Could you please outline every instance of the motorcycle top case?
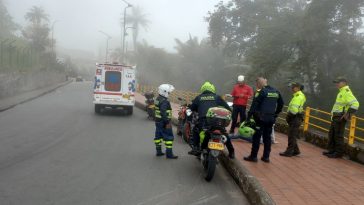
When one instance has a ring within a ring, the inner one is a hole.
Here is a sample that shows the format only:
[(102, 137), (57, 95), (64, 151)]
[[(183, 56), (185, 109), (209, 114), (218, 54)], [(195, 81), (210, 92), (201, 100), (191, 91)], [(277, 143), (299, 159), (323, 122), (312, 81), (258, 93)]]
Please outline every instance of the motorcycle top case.
[(206, 116), (206, 117), (208, 125), (215, 127), (226, 127), (230, 124), (231, 120), (231, 112), (228, 110), (224, 108), (220, 107), (213, 107), (209, 109)]

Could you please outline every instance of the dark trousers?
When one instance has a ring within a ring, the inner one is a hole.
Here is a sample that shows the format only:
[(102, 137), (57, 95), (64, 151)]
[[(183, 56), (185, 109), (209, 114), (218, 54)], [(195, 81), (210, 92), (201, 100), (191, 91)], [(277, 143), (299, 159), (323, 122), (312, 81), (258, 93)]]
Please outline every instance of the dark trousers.
[(329, 137), (328, 147), (328, 151), (333, 152), (335, 152), (340, 155), (340, 154), (344, 154), (344, 136), (346, 121), (345, 119), (340, 117), (341, 116), (334, 116), (331, 122), (331, 126), (330, 128), (328, 137)]
[(303, 115), (301, 114), (291, 115), (293, 114), (288, 114), (286, 120), (289, 126), (288, 135), (288, 145), (286, 151), (286, 152), (291, 154), (296, 153), (300, 153), (300, 151), (297, 142), (297, 138), (299, 138), (299, 127), (301, 126), (303, 119)]
[(233, 105), (232, 120), (231, 126), (230, 133), (234, 132), (234, 130), (237, 126), (237, 122), (238, 114), (240, 117), (240, 122), (244, 122), (246, 118), (246, 106), (240, 105)]
[(255, 134), (253, 136), (252, 148), (250, 157), (256, 158), (259, 150), (260, 144), (260, 140), (262, 136), (263, 138), (264, 147), (263, 158), (269, 158), (271, 150), (271, 138), (272, 128), (274, 123), (273, 121), (267, 122), (259, 121), (258, 120)]

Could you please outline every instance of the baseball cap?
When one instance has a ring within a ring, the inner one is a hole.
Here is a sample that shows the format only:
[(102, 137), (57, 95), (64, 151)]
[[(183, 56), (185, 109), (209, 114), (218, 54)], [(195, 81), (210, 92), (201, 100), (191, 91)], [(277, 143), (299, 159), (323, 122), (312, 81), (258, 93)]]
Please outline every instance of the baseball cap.
[(337, 77), (334, 81), (333, 79), (333, 83), (337, 83), (344, 82), (346, 83), (347, 82), (346, 78), (345, 78), (341, 76), (339, 77)]

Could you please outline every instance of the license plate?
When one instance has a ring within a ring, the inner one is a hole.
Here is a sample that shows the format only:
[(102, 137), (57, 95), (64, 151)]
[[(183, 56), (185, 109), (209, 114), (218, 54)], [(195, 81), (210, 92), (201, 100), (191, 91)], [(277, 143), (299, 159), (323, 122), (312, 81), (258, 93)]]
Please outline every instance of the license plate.
[(152, 105), (149, 105), (148, 108), (154, 108), (156, 106)]
[(217, 150), (224, 150), (224, 144), (223, 143), (209, 142), (208, 145), (209, 150), (210, 149)]

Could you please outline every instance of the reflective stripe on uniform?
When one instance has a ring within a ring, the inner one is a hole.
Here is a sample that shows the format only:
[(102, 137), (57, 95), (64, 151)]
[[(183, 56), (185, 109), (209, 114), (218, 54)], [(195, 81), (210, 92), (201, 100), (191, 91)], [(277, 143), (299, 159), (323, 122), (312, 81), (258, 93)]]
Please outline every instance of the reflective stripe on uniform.
[(341, 113), (346, 113), (350, 107), (351, 108), (357, 110), (359, 109), (359, 103), (358, 101), (353, 94), (350, 89), (349, 86), (345, 86), (341, 88), (340, 87), (336, 100), (332, 109), (331, 113), (336, 113), (334, 112)]
[(288, 109), (287, 111), (293, 114), (302, 113), (303, 111), (303, 107), (306, 100), (306, 98), (302, 91), (297, 91), (299, 92), (294, 93), (292, 98), (289, 104)]
[(156, 139), (158, 140), (154, 140), (154, 143), (157, 145), (161, 145), (161, 144), (163, 141), (163, 139)]
[(172, 148), (173, 146), (173, 141), (165, 141), (165, 144), (166, 148)]

